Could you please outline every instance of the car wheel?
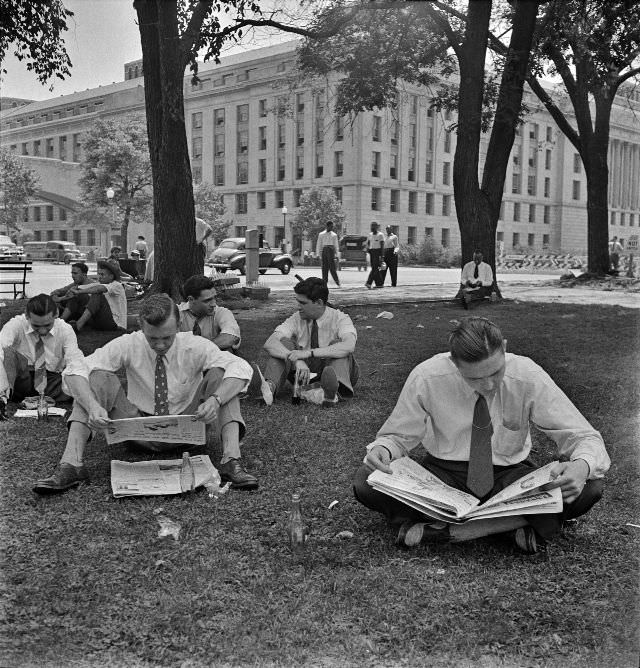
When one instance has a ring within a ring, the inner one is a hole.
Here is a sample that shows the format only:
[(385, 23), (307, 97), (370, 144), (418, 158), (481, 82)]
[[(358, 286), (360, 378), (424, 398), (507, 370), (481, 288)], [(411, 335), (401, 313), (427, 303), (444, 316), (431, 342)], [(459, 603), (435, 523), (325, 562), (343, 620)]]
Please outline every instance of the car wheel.
[(266, 274), (267, 270), (268, 269), (259, 269), (259, 274), (262, 275)]
[(281, 265), (280, 270), (283, 275), (289, 274), (290, 271), (293, 265), (289, 262), (285, 262)]

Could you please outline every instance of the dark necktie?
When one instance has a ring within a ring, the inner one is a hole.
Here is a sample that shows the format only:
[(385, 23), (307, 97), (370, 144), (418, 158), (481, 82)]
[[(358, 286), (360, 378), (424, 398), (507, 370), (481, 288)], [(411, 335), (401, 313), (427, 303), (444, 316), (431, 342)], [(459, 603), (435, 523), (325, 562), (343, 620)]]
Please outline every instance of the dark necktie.
[(193, 329), (192, 330), (193, 334), (197, 336), (201, 336), (202, 334), (201, 328), (197, 319), (194, 323)]
[(476, 264), (475, 263), (474, 274), (474, 278), (477, 279), (479, 275), (479, 271), (478, 266), (480, 265)]
[(312, 323), (310, 339), (310, 349), (314, 349), (319, 347), (318, 332), (318, 327), (317, 320), (313, 320)]
[(44, 394), (46, 389), (47, 381), (47, 375), (44, 343), (42, 337), (38, 335), (36, 339), (35, 348), (34, 375), (34, 387), (38, 394)]
[(156, 361), (155, 376), (154, 401), (154, 415), (169, 415), (167, 375), (164, 360), (164, 356), (157, 355)]
[(483, 395), (479, 395), (475, 405), (472, 426), (470, 453), (468, 466), (467, 487), (479, 498), (483, 497), (492, 489), (494, 481), (493, 474), (491, 439), (493, 432), (491, 418), (486, 400)]

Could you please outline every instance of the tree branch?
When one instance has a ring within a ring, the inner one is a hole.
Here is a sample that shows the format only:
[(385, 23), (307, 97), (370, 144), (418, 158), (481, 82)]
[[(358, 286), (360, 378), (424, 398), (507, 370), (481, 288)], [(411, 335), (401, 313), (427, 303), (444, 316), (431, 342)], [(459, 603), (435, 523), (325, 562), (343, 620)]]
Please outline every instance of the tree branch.
[(213, 0), (199, 0), (193, 12), (186, 29), (180, 40), (182, 49), (183, 57), (189, 59), (190, 55), (198, 41), (199, 36), (204, 22), (212, 8)]
[(631, 78), (635, 76), (640, 75), (640, 67), (632, 69), (622, 75), (620, 75), (617, 81), (617, 87), (624, 82)]

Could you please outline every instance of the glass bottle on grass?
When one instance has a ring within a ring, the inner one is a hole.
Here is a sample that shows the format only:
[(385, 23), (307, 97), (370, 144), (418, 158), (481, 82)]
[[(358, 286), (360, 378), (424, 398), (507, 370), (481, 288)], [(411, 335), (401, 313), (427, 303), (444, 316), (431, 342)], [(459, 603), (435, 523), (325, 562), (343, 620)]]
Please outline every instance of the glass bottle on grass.
[(291, 498), (290, 510), (287, 531), (292, 552), (297, 553), (302, 551), (309, 535), (309, 529), (302, 517), (300, 502), (300, 494), (294, 493)]
[(298, 378), (297, 371), (296, 373), (294, 381), (292, 397), (291, 402), (294, 405), (299, 405), (301, 402), (301, 395), (300, 386)]
[(182, 494), (186, 494), (193, 491), (195, 488), (195, 475), (192, 462), (188, 452), (184, 452), (180, 469), (180, 486)]
[(38, 421), (48, 421), (48, 404), (44, 394), (39, 394), (38, 398), (37, 409), (37, 417)]

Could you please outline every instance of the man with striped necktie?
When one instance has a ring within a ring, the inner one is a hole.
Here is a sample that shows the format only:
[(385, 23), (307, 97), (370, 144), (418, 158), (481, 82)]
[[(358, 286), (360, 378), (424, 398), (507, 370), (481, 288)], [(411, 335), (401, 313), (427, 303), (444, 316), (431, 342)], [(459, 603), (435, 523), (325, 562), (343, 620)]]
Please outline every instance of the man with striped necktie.
[(4, 414), (5, 405), (9, 399), (15, 402), (21, 401), (26, 397), (42, 392), (56, 401), (69, 401), (71, 397), (63, 390), (61, 373), (66, 366), (73, 373), (83, 372), (84, 366), (84, 357), (78, 346), (76, 336), (71, 326), (58, 317), (58, 305), (49, 295), (41, 294), (30, 299), (27, 304), (25, 314), (16, 316), (7, 322), (0, 331), (0, 413)]
[[(254, 489), (258, 487), (258, 480), (245, 470), (241, 462), (240, 443), (245, 431), (238, 398), (239, 393), (246, 389), (252, 376), (252, 368), (245, 360), (222, 350), (204, 337), (178, 331), (179, 315), (176, 303), (167, 294), (156, 294), (144, 300), (139, 313), (140, 330), (114, 339), (85, 359), (85, 370), (79, 373), (72, 370), (64, 375), (64, 381), (75, 400), (69, 423), (67, 443), (59, 465), (53, 475), (37, 482), (34, 489), (37, 493), (50, 494), (64, 492), (89, 478), (83, 463), (84, 449), (95, 431), (105, 430), (113, 419), (138, 417), (156, 414), (191, 414), (208, 424), (215, 425), (223, 451), (219, 472), (223, 481), (230, 481), (232, 489)], [(153, 452), (175, 451), (177, 445), (145, 441), (134, 444)], [(127, 380), (126, 393), (117, 374), (124, 370)]]

